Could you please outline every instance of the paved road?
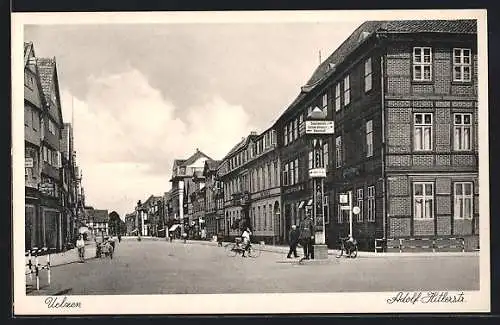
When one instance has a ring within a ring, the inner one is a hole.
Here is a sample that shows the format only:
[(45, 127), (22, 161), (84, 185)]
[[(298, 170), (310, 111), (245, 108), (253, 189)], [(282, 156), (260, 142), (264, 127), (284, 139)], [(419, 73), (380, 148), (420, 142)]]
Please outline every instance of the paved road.
[[(286, 259), (283, 255), (266, 251), (258, 258), (227, 257), (223, 248), (208, 245), (173, 243), (163, 241), (144, 240), (140, 242), (133, 240), (121, 241), (118, 246), (113, 259), (92, 259), (83, 264), (76, 263), (52, 267), (52, 284), (39, 292), (32, 292), (28, 294), (66, 294), (70, 295), (105, 294), (168, 294), (207, 293), (272, 293), (313, 292), (348, 292), (438, 290), (479, 290), (479, 256), (470, 256), (358, 257), (357, 259), (331, 258), (328, 263), (301, 265)], [(45, 285), (46, 281), (42, 276), (41, 283)]]

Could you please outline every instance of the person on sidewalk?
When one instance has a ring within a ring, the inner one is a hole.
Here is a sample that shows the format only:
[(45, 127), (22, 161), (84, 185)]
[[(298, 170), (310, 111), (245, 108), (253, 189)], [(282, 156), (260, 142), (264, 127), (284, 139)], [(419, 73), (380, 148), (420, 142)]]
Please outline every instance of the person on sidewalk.
[(76, 242), (76, 246), (78, 251), (79, 261), (79, 262), (84, 263), (85, 261), (85, 244), (82, 233), (81, 235), (80, 233), (79, 236)]
[(294, 257), (297, 258), (298, 256), (296, 249), (299, 241), (299, 232), (296, 227), (296, 225), (292, 225), (289, 234), (289, 247), (290, 247), (289, 251), (287, 255), (287, 258), (291, 258), (291, 254), (293, 253)]
[(250, 248), (251, 238), (250, 240), (251, 233), (250, 229), (247, 227), (244, 231), (242, 235), (242, 242), (243, 240), (242, 247), (242, 257), (246, 257), (245, 254), (249, 249)]
[(300, 230), (300, 234), (299, 239), (303, 247), (304, 253), (304, 259), (309, 260), (312, 254), (312, 243), (314, 238), (313, 231), (313, 222), (312, 218), (308, 215), (306, 215), (299, 225)]

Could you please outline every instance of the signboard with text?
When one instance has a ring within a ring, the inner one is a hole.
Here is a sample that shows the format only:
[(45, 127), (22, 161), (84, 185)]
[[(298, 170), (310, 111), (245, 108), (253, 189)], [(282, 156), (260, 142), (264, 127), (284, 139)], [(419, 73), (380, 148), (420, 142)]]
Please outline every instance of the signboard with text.
[(323, 120), (315, 121), (310, 120), (305, 122), (305, 133), (308, 134), (334, 134), (334, 121)]
[(312, 178), (321, 178), (326, 177), (326, 168), (312, 168), (314, 169), (309, 169), (309, 177)]

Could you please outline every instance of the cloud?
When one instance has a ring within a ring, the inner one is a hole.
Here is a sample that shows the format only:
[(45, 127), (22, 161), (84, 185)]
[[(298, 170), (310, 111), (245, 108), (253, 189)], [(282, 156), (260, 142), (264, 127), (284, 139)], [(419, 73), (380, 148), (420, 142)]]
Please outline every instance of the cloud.
[[(77, 159), (84, 172), (83, 179), (88, 204), (98, 207), (116, 211), (121, 215), (132, 210), (138, 199), (143, 200), (151, 194), (159, 195), (170, 189), (169, 181), (173, 159), (186, 158), (198, 148), (214, 159), (221, 159), (239, 140), (253, 129), (249, 116), (242, 105), (228, 103), (221, 95), (203, 96), (207, 101), (190, 107), (175, 107), (169, 99), (163, 97), (161, 92), (150, 85), (147, 79), (140, 71), (130, 68), (126, 72), (95, 76), (90, 76), (87, 81), (89, 89), (85, 98), (81, 99), (75, 98), (68, 89), (62, 89), (63, 114), (65, 121), (71, 121), (71, 106), (74, 110), (75, 148), (77, 152)], [(178, 110), (186, 110), (183, 119), (179, 118)]]

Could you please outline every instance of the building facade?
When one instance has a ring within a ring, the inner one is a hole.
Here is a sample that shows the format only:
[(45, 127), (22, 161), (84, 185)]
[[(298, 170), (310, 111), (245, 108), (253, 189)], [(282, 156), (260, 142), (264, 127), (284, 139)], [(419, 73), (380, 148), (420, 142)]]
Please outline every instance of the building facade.
[(248, 145), (249, 159), (247, 166), (248, 171), (249, 209), (249, 216), (253, 231), (254, 238), (259, 241), (263, 241), (268, 244), (284, 243), (285, 237), (285, 230), (281, 212), (281, 196), (280, 163), (279, 151), (277, 149), (277, 140), (276, 131), (272, 128), (263, 132), (250, 140)]
[[(206, 160), (203, 173), (205, 180), (205, 187), (204, 194), (205, 192), (204, 202), (205, 210), (204, 208), (205, 216), (205, 229), (207, 234), (207, 238), (217, 235), (221, 230), (221, 223), (219, 222), (221, 214), (218, 212), (220, 205), (221, 198), (219, 193), (221, 190), (221, 184), (217, 177), (217, 169), (221, 162), (216, 160)], [(222, 215), (223, 217), (223, 210)]]
[(43, 93), (39, 79), (35, 53), (32, 43), (24, 43), (24, 128), (25, 150), (25, 249), (27, 250), (33, 247), (41, 247), (45, 245), (44, 228), (44, 223), (41, 208), (41, 197), (39, 189), (42, 165), (41, 158), (41, 127), (40, 120), (45, 106)]
[(86, 217), (85, 223), (88, 227), (93, 237), (104, 235), (105, 236), (109, 235), (109, 217), (108, 210), (99, 209), (95, 209), (92, 207), (85, 207)]
[(63, 126), (56, 62), (54, 58), (36, 58), (33, 45), (31, 42), (24, 44), (25, 82), (24, 92), (25, 98), (24, 112), (25, 130), (25, 195), (26, 199), (25, 203), (26, 249), (33, 247), (46, 247), (62, 251), (64, 245), (70, 238), (68, 229), (70, 220), (67, 215), (63, 181), (61, 172), (62, 162), (60, 149), (61, 133)]
[(196, 172), (202, 173), (204, 168), (205, 160), (212, 160), (212, 159), (197, 149), (193, 155), (187, 159), (175, 159), (173, 165), (172, 171), (170, 196), (171, 214), (169, 215), (170, 219), (182, 225), (182, 228), (188, 229), (194, 220), (192, 216), (192, 204), (190, 196), (193, 192), (199, 189), (199, 185), (194, 184), (193, 175)]
[(307, 208), (312, 192), (306, 170), (311, 168), (311, 143), (304, 135), (304, 120), (315, 106), (327, 111), (327, 118), (335, 121), (335, 135), (324, 140), (322, 156), (327, 166), (324, 208), (327, 227), (327, 242), (330, 247), (337, 246), (339, 237), (345, 237), (349, 232), (349, 217), (347, 212), (340, 209), (339, 195), (351, 192), (354, 206), (360, 207), (361, 212), (353, 217), (353, 233), (363, 249), (373, 249), (376, 239), (411, 239), (464, 237), (468, 249), (477, 246), (478, 221), (477, 76), (477, 46), (475, 21), (373, 21), (364, 23), (329, 57), (318, 67), (297, 98), (277, 121), (282, 171), (282, 192), (287, 223), (295, 223)]

